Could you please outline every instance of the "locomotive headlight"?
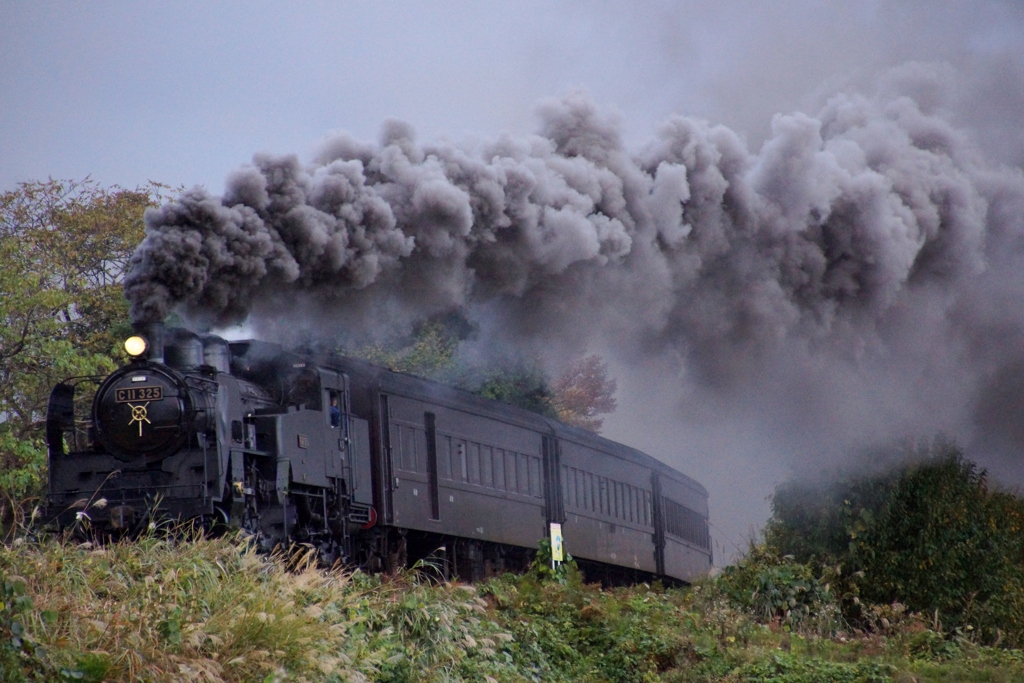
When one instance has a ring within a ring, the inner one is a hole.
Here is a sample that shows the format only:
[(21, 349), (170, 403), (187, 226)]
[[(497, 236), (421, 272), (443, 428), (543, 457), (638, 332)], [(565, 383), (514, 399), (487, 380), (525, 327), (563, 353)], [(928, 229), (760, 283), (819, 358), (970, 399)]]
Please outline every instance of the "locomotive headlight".
[(134, 335), (125, 340), (124, 347), (129, 356), (136, 358), (144, 354), (147, 348), (147, 342), (142, 336)]

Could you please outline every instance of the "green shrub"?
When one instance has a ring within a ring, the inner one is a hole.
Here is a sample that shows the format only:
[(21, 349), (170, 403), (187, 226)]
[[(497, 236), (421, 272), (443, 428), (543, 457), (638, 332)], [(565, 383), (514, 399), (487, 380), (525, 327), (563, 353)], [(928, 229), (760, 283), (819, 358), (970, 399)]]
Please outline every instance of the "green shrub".
[(902, 603), (911, 610), (930, 614), (945, 631), (966, 630), (982, 642), (1024, 645), (1024, 501), (1011, 495), (988, 490), (985, 471), (966, 460), (954, 445), (939, 440), (933, 447), (910, 453), (904, 465), (885, 474), (857, 477), (824, 485), (792, 483), (778, 489), (773, 500), (773, 515), (766, 530), (766, 546), (779, 555), (792, 555), (796, 561), (840, 566), (839, 585), (847, 618), (865, 621), (864, 603)]
[[(9, 577), (0, 568), (0, 683), (18, 683), (37, 680), (55, 680), (58, 674), (45, 664), (45, 651), (29, 631), (27, 622), (32, 616), (34, 605), (31, 596), (27, 594), (25, 582), (17, 578)], [(53, 612), (47, 612), (44, 617), (50, 622), (57, 617)]]
[(772, 657), (755, 663), (740, 667), (733, 672), (734, 680), (752, 683), (888, 683), (896, 671), (894, 665), (871, 662), (860, 662), (854, 663), (836, 662), (810, 657), (799, 657), (779, 652)]
[(779, 556), (763, 545), (753, 547), (740, 562), (725, 569), (718, 580), (733, 603), (747, 610), (763, 622), (777, 622), (792, 629), (813, 631), (821, 635), (829, 635), (840, 629), (839, 608), (827, 582), (816, 577), (808, 564), (796, 563), (791, 556)]

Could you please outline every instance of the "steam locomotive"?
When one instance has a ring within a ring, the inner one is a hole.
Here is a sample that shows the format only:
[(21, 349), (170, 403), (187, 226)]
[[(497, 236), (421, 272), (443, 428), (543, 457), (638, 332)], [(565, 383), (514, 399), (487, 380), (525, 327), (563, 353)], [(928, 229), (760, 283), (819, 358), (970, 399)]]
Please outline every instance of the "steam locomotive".
[[(262, 341), (234, 341), (154, 324), (124, 343), (131, 362), (105, 378), (77, 378), (58, 384), (51, 393), (46, 423), (49, 458), (49, 511), (64, 528), (83, 523), (110, 534), (131, 534), (157, 519), (184, 519), (244, 528), (264, 547), (293, 542), (313, 545), (326, 562), (338, 561), (376, 571), (405, 566), (428, 556), (443, 572), (471, 580), (525, 566), (554, 527), (589, 577), (618, 583), (659, 578), (686, 582), (711, 569), (706, 490), (700, 484), (640, 451), (528, 411), (353, 359), (315, 353), (299, 354)], [(98, 383), (87, 420), (76, 418), (76, 389), (82, 404), (88, 382)]]

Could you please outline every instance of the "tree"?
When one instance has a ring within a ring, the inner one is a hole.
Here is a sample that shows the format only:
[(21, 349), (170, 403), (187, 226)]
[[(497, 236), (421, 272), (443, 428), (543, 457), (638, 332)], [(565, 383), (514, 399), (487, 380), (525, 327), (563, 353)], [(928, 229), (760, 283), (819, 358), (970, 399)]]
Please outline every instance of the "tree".
[(402, 372), (440, 381), (450, 383), (458, 367), (456, 354), (460, 340), (450, 332), (440, 322), (432, 321), (422, 325), (410, 338), (394, 339), (388, 342), (373, 344), (352, 350), (340, 349), (340, 353), (359, 357), (397, 372)]
[(478, 371), (478, 379), (467, 387), (485, 397), (511, 404), (550, 417), (558, 417), (551, 404), (552, 398), (547, 379), (537, 365), (521, 359), (511, 359)]
[(338, 348), (340, 354), (359, 357), (392, 370), (430, 379), (551, 417), (556, 416), (550, 404), (551, 397), (546, 377), (537, 364), (525, 358), (512, 356), (500, 360), (466, 361), (459, 353), (460, 345), (475, 334), (476, 330), (463, 315), (453, 315), (443, 319), (426, 321), (417, 327), (411, 335), (394, 337), (386, 341), (355, 348)]
[(153, 183), (140, 189), (103, 188), (92, 181), (54, 181), (28, 182), (0, 195), (0, 488), (12, 500), (36, 491), (42, 484), (46, 455), (42, 440), (47, 399), (53, 386), (67, 377), (103, 374), (110, 371), (122, 357), (118, 342), (130, 328), (121, 284), (130, 256), (144, 235), (143, 212), (159, 202), (163, 186)]
[(553, 385), (536, 360), (516, 355), (468, 362), (459, 353), (461, 344), (475, 335), (476, 329), (463, 314), (455, 314), (439, 320), (430, 320), (418, 326), (412, 334), (357, 348), (337, 348), (338, 353), (359, 357), (392, 370), (416, 375), (464, 389), (485, 397), (504, 402), (596, 432), (604, 422), (596, 416), (615, 410), (616, 381), (607, 377), (608, 366), (600, 357), (593, 355), (574, 360)]
[(597, 415), (611, 413), (616, 407), (616, 402), (613, 396), (617, 386), (616, 380), (608, 378), (608, 366), (599, 356), (591, 355), (574, 360), (566, 370), (553, 384), (551, 404), (559, 419), (565, 423), (598, 432), (604, 423)]

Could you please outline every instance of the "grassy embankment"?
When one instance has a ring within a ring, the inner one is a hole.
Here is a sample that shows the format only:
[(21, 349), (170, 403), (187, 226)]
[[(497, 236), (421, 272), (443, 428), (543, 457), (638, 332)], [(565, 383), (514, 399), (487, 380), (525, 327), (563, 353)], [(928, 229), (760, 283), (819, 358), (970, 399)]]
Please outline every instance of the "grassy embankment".
[[(583, 584), (572, 570), (557, 578), (536, 571), (524, 576), (508, 576), (475, 586), (431, 583), (412, 572), (392, 577), (319, 571), (305, 563), (258, 556), (233, 537), (182, 542), (156, 537), (103, 547), (21, 539), (0, 547), (0, 639), (0, 680), (161, 681), (672, 681), (785, 681), (791, 683), (877, 681), (1024, 681), (1024, 652), (977, 646), (967, 634), (938, 634), (932, 619), (905, 613), (899, 606), (880, 608), (872, 629), (852, 630), (828, 600), (785, 619), (762, 619), (731, 597), (728, 575), (683, 590), (644, 586), (613, 590)], [(801, 591), (798, 579), (788, 589)]]

